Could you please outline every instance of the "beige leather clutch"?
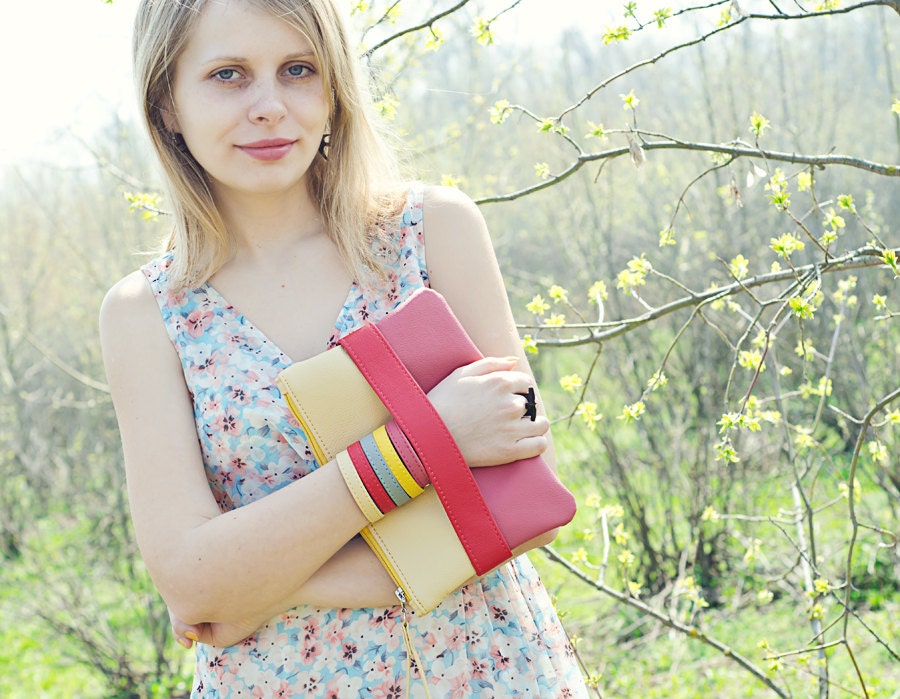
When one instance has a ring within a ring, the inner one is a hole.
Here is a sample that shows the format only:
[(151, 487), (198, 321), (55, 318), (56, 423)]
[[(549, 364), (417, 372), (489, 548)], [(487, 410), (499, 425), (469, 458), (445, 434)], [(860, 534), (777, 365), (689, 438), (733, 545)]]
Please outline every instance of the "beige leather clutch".
[[(432, 610), (449, 594), (476, 577), (474, 569), (434, 489), (428, 486), (423, 494), (362, 530), (361, 535), (382, 563), (402, 593), (405, 602), (417, 613), (424, 614)], [(293, 365), (279, 376), (276, 382), (305, 433), (318, 462), (325, 465), (350, 444), (390, 420), (389, 413), (343, 349), (338, 347), (313, 358)]]

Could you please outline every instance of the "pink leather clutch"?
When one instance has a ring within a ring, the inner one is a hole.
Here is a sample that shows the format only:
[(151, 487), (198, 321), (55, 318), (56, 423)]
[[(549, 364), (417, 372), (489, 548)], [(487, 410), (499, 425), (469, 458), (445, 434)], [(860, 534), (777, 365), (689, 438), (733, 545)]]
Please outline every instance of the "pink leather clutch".
[[(394, 417), (425, 460), (453, 458), (439, 426), (435, 425), (424, 395), (457, 368), (482, 357), (440, 294), (430, 289), (420, 289), (375, 325), (366, 326), (344, 337), (339, 347), (283, 370), (277, 382), (305, 431), (319, 462), (333, 459), (337, 452)], [(469, 469), (465, 464), (437, 482), (422, 495), (361, 532), (419, 612), (428, 611), (447, 593), (511, 558), (510, 550), (573, 519), (576, 501), (541, 456), (493, 467)], [(436, 508), (463, 546), (468, 560), (464, 571), (446, 562), (454, 553), (429, 550), (430, 542), (419, 537), (444, 526), (432, 526)], [(421, 594), (408, 570), (416, 566), (433, 576), (438, 567), (445, 566), (446, 590)]]
[[(377, 329), (424, 393), (429, 391), (454, 370), (481, 358), (482, 354), (472, 342), (441, 295), (433, 290), (425, 288), (415, 291), (399, 308), (376, 323)], [(508, 544), (512, 548), (571, 520), (575, 512), (574, 498), (540, 456), (499, 466), (471, 469), (474, 480)], [(345, 347), (367, 327), (344, 338), (340, 343)], [(366, 361), (366, 353), (362, 351), (357, 366)], [(442, 496), (445, 508), (448, 504)]]

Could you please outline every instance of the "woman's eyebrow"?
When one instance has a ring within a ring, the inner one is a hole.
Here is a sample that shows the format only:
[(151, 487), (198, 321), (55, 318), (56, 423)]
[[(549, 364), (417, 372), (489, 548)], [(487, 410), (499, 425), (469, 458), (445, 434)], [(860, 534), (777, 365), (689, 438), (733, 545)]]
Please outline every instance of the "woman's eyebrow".
[[(236, 55), (217, 55), (203, 60), (203, 65), (225, 62), (234, 63), (247, 63), (250, 59), (244, 56)], [(315, 52), (305, 50), (299, 52), (288, 54), (282, 58), (282, 62), (286, 62), (296, 60), (308, 60), (315, 59)]]

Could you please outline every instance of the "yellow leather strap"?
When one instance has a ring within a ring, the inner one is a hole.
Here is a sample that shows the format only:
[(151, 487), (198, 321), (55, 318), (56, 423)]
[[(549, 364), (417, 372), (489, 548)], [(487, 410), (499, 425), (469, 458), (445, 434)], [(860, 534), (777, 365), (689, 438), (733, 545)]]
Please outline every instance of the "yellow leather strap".
[(405, 492), (412, 498), (421, 494), (423, 490), (414, 479), (407, 468), (394, 447), (388, 435), (384, 426), (380, 426), (373, 433), (373, 437), (378, 448), (384, 457), (391, 471)]
[[(382, 488), (388, 496), (391, 502), (391, 506), (381, 507), (378, 499), (371, 490), (369, 491), (376, 503), (384, 513), (409, 502), (411, 498), (405, 489), (401, 486), (376, 443), (371, 433), (361, 438), (358, 442), (370, 469), (375, 475)], [(361, 464), (357, 462), (352, 451), (348, 450), (358, 470)], [(368, 486), (368, 482), (361, 472), (362, 481)]]

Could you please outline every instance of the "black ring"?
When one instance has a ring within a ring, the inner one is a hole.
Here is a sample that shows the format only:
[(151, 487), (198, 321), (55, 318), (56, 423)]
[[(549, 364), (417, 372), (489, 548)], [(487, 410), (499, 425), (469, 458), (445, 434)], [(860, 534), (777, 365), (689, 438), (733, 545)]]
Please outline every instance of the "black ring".
[(523, 417), (529, 417), (533, 423), (536, 419), (537, 414), (536, 409), (536, 400), (534, 387), (529, 387), (527, 393), (517, 393), (526, 399), (525, 410)]

